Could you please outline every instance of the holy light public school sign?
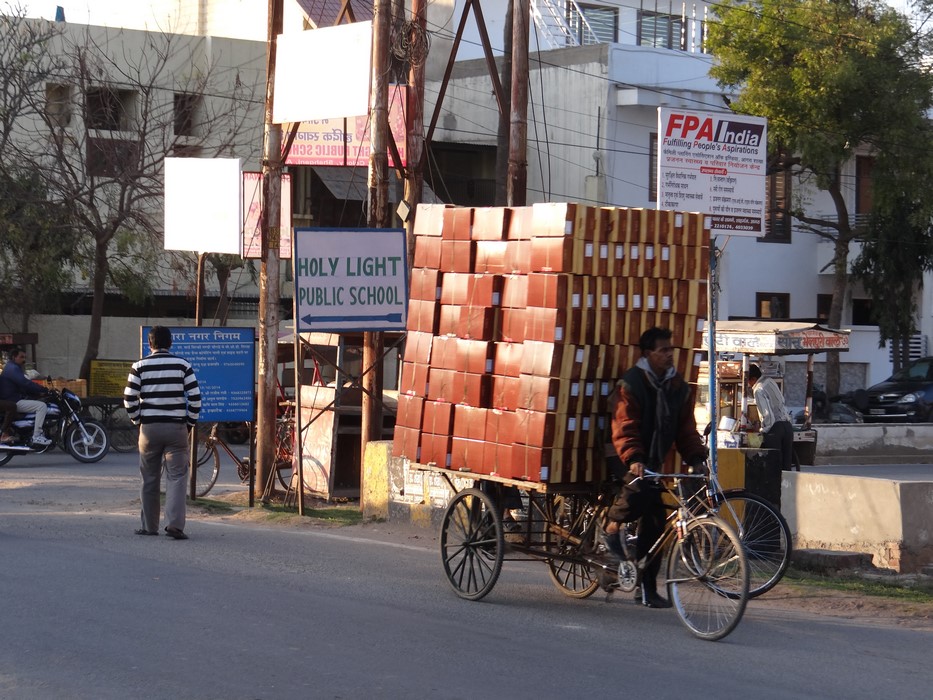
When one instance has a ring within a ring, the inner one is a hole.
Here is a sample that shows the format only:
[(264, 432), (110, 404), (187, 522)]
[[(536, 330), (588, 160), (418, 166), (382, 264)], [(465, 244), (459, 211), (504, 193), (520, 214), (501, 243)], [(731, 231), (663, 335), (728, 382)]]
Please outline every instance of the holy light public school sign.
[(408, 288), (405, 231), (401, 229), (353, 229), (301, 228), (295, 230), (293, 259), (295, 287), (296, 327), (299, 332), (382, 331), (404, 330), (406, 325)]

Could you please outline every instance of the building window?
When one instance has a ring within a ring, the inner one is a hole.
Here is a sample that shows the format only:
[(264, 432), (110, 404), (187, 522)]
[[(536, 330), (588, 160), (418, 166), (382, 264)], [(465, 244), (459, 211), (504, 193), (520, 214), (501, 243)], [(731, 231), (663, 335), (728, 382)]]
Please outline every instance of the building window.
[(580, 45), (587, 45), (599, 43), (616, 43), (618, 28), (618, 8), (570, 3), (567, 6), (567, 20), (570, 28)]
[(785, 319), (790, 318), (790, 295), (787, 293), (765, 292), (756, 293), (756, 317), (764, 319)]
[(175, 93), (174, 98), (174, 131), (176, 136), (197, 136), (200, 119), (198, 118), (202, 100), (200, 95), (188, 93)]
[(648, 189), (648, 198), (650, 202), (657, 202), (658, 194), (658, 185), (657, 181), (658, 173), (657, 167), (658, 157), (658, 133), (651, 133), (649, 141), (649, 163), (648, 176), (649, 180)]
[(67, 127), (71, 122), (72, 110), (71, 87), (67, 85), (49, 83), (46, 86), (46, 104), (45, 111), (49, 122), (53, 125), (59, 127)]
[(660, 48), (686, 50), (686, 36), (683, 18), (680, 16), (646, 11), (639, 11), (638, 15), (637, 38), (638, 45)]
[(203, 157), (203, 147), (198, 146), (175, 144), (172, 149), (172, 157), (193, 158)]
[(872, 299), (853, 299), (852, 301), (852, 324), (860, 326), (878, 326), (877, 322), (872, 317)]
[(856, 216), (864, 216), (870, 213), (872, 209), (873, 196), (872, 179), (872, 172), (875, 158), (868, 156), (856, 156), (856, 203), (855, 210)]
[(87, 172), (89, 176), (120, 178), (134, 175), (138, 171), (139, 145), (137, 141), (101, 138), (89, 138), (87, 142)]
[(817, 294), (817, 318), (819, 321), (824, 323), (828, 321), (830, 313), (832, 300), (833, 296), (830, 294)]
[(789, 243), (791, 240), (791, 217), (789, 213), (789, 208), (792, 191), (792, 176), (790, 171), (782, 169), (767, 176), (766, 183), (765, 234), (763, 241)]
[(108, 88), (92, 88), (87, 91), (86, 98), (86, 124), (89, 129), (116, 131), (125, 131), (130, 129), (131, 121), (134, 115), (134, 108), (136, 93), (129, 90), (119, 90)]

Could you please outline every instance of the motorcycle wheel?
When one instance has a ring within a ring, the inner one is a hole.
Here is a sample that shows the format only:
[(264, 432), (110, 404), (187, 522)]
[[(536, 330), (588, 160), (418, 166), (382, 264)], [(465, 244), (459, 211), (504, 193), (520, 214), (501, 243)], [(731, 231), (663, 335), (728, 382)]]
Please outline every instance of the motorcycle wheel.
[(13, 456), (13, 452), (0, 451), (0, 468), (6, 464), (11, 460)]
[(83, 424), (89, 438), (86, 443), (79, 425), (72, 425), (66, 432), (64, 436), (65, 447), (69, 454), (77, 460), (83, 463), (92, 463), (101, 460), (106, 454), (109, 448), (109, 437), (103, 425), (94, 420), (82, 420)]

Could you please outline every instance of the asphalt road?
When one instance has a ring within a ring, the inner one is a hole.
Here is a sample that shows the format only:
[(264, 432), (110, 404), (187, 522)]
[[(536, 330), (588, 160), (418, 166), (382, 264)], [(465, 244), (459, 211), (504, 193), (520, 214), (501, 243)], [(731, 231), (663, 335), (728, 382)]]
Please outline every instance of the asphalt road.
[[(135, 455), (111, 455), (97, 465), (82, 465), (59, 453), (14, 460), (0, 471), (0, 631), (0, 698), (70, 698), (81, 699), (476, 698), (681, 697), (828, 698), (928, 697), (933, 680), (933, 633), (775, 610), (753, 600), (736, 632), (718, 644), (693, 639), (672, 612), (642, 609), (620, 594), (607, 604), (600, 594), (583, 601), (567, 599), (554, 588), (540, 563), (507, 563), (496, 589), (482, 602), (460, 601), (445, 583), (433, 535), (377, 524), (336, 529), (280, 526), (213, 517), (191, 518), (188, 541), (132, 535), (139, 522)], [(220, 489), (241, 489), (228, 461), (223, 463)]]

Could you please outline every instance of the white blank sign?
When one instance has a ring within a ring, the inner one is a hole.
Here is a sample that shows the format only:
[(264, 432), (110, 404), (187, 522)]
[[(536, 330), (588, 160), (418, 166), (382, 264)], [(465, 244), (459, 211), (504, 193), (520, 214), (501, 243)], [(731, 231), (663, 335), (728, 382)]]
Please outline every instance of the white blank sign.
[(278, 124), (364, 115), (368, 113), (371, 62), (372, 22), (368, 21), (278, 35), (273, 112), (273, 121)]
[(240, 255), (240, 238), (242, 229), (241, 160), (234, 159), (165, 158), (165, 228), (164, 249)]

